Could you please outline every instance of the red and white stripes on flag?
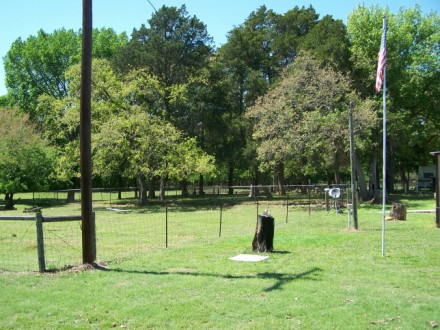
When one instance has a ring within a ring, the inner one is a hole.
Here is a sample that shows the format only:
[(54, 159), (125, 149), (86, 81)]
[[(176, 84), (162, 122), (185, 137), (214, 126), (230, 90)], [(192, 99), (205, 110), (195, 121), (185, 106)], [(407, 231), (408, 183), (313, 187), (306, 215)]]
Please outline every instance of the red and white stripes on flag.
[(378, 63), (375, 90), (377, 94), (381, 89), (383, 81), (384, 70), (386, 65), (386, 52), (387, 54), (386, 45), (386, 40), (387, 26), (385, 23), (384, 26), (381, 41), (380, 49), (378, 55)]

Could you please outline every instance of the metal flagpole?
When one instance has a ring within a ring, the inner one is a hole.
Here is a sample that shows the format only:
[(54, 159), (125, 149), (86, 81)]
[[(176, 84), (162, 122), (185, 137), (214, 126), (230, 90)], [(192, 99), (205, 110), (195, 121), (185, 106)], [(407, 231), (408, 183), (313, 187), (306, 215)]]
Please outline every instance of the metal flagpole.
[[(385, 217), (386, 195), (386, 144), (387, 146), (386, 134), (387, 130), (386, 125), (386, 69), (386, 61), (383, 67), (383, 181), (382, 186), (383, 190), (382, 195), (382, 258), (385, 254)], [(386, 36), (387, 28), (387, 21), (385, 15), (383, 18), (383, 25), (384, 33)], [(383, 46), (386, 50), (386, 38), (382, 41), (385, 43)]]

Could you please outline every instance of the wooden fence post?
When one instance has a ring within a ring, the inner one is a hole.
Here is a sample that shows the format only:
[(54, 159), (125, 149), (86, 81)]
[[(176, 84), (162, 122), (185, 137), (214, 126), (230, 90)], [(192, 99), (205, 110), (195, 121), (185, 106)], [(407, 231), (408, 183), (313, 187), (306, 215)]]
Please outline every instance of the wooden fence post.
[(41, 273), (45, 272), (46, 267), (45, 266), (44, 244), (43, 227), (43, 219), (42, 215), (39, 211), (37, 214), (36, 212), (36, 222), (37, 238), (37, 242), (38, 258), (39, 270)]

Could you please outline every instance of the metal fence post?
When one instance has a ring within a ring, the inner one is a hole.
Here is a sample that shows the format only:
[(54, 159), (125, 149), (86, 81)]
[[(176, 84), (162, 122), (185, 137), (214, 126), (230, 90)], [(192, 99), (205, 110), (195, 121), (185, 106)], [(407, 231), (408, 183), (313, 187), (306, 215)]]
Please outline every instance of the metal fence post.
[(256, 219), (258, 225), (258, 221), (259, 209), (259, 203), (257, 199), (256, 201), (256, 212), (257, 210)]
[(37, 211), (36, 216), (36, 224), (37, 238), (37, 242), (38, 258), (39, 270), (41, 273), (45, 272), (46, 267), (45, 266), (44, 244), (43, 227), (43, 218), (41, 213)]
[(165, 214), (166, 212), (166, 217), (165, 221), (166, 219), (165, 225), (166, 229), (165, 227), (166, 231), (166, 247), (168, 247), (168, 207), (167, 204), (165, 208), (166, 208), (165, 212), (166, 210)]
[(310, 188), (308, 185), (307, 189), (308, 195), (308, 211), (310, 217), (311, 214), (311, 199)]
[(220, 204), (220, 216), (219, 231), (219, 237), (221, 237), (222, 223), (222, 204)]

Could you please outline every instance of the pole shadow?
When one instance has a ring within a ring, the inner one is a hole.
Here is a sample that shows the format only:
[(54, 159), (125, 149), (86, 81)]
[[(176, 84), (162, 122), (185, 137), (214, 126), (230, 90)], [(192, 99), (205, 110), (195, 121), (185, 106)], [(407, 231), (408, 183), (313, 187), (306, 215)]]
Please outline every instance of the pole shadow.
[(319, 275), (322, 271), (322, 269), (318, 267), (314, 267), (308, 270), (298, 273), (289, 274), (287, 273), (280, 273), (270, 272), (258, 273), (254, 275), (241, 275), (221, 274), (187, 271), (175, 271), (177, 272), (167, 271), (129, 270), (118, 268), (111, 268), (95, 266), (96, 269), (108, 272), (125, 273), (147, 275), (167, 276), (170, 275), (191, 276), (196, 277), (211, 277), (229, 279), (271, 279), (275, 281), (273, 285), (263, 290), (263, 291), (268, 292), (282, 289), (283, 286), (294, 281), (301, 280), (318, 281), (320, 280)]

